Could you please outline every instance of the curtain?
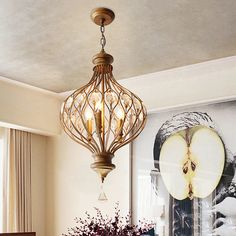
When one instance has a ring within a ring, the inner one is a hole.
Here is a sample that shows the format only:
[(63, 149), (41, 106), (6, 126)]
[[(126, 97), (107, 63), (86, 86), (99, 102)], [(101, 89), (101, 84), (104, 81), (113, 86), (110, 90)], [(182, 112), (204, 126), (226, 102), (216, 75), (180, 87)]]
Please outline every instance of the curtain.
[(4, 187), (4, 232), (28, 232), (32, 230), (32, 224), (31, 189), (31, 134), (27, 132), (11, 129), (10, 128), (8, 136), (8, 153), (5, 159), (4, 169), (5, 173), (4, 174), (5, 178)]
[(0, 127), (0, 232), (4, 231), (3, 230), (3, 183), (4, 179), (3, 170), (3, 162), (6, 152), (5, 139), (6, 141), (5, 133), (6, 133), (4, 128)]

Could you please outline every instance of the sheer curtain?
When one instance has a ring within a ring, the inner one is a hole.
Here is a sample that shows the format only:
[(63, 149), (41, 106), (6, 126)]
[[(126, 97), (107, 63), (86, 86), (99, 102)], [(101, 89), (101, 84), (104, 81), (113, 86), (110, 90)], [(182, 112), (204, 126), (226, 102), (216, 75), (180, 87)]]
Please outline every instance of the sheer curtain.
[(4, 162), (4, 158), (7, 151), (7, 149), (5, 143), (7, 139), (6, 135), (6, 131), (5, 129), (0, 127), (0, 232), (3, 232), (3, 191), (4, 173), (4, 168), (3, 170)]
[(4, 187), (3, 210), (3, 232), (28, 232), (32, 230), (32, 220), (31, 197), (31, 134), (27, 132), (11, 129), (8, 132), (8, 151), (6, 157), (4, 160), (4, 178), (3, 182)]

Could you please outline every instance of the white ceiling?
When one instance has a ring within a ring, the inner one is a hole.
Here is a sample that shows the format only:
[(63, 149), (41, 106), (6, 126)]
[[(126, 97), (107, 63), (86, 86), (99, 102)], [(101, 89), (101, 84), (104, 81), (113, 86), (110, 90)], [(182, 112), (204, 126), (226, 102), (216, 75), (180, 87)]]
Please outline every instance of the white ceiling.
[(0, 75), (15, 80), (35, 86), (57, 92), (61, 92), (77, 88), (86, 83), (92, 75), (92, 56), (100, 50), (99, 41), (100, 37), (99, 28), (90, 19), (91, 10), (99, 6), (109, 7), (115, 11), (116, 19), (106, 30), (107, 44), (106, 51), (114, 56), (114, 73), (116, 80), (186, 65), (224, 57), (236, 55), (236, 0), (123, 0), (106, 0), (102, 1), (88, 0), (0, 0)]

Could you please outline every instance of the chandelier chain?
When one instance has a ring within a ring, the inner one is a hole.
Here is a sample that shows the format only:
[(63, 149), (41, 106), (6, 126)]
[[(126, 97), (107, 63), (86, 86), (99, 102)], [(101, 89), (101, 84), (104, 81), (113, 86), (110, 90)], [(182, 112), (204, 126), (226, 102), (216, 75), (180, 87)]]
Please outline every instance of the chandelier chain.
[(100, 43), (102, 47), (102, 51), (103, 50), (106, 44), (106, 39), (104, 34), (105, 32), (105, 28), (104, 23), (103, 21), (100, 27), (101, 36)]

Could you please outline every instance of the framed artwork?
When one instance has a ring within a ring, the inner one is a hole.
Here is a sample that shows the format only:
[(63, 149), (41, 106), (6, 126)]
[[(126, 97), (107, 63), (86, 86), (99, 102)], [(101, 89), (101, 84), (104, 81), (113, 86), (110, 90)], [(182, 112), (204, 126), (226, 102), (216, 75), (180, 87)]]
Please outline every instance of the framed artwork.
[(196, 106), (191, 108), (170, 110), (149, 115), (146, 127), (140, 136), (132, 145), (132, 206), (133, 220), (136, 224), (138, 219), (152, 219), (156, 224), (155, 234), (161, 236), (192, 236), (203, 235), (236, 236), (236, 130), (236, 101), (229, 101), (215, 104)]

